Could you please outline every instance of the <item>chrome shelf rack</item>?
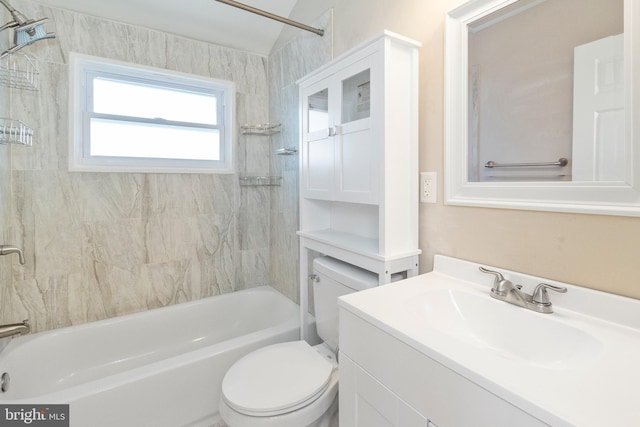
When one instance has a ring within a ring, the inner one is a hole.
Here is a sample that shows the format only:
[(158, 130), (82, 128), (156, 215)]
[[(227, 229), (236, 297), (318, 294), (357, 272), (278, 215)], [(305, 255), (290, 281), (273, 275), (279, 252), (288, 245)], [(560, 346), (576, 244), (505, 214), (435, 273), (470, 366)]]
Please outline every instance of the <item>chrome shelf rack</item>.
[(240, 133), (244, 135), (271, 135), (279, 133), (281, 131), (282, 125), (278, 123), (267, 123), (263, 124), (258, 124), (254, 125), (246, 124), (240, 126)]
[(23, 123), (19, 121), (6, 118), (0, 118), (0, 144), (12, 143), (30, 146), (33, 144), (33, 129), (27, 126)]
[(282, 181), (282, 176), (243, 176), (239, 178), (241, 186), (280, 186)]
[(28, 55), (18, 52), (7, 56), (4, 58), (0, 59), (0, 85), (6, 87), (33, 91), (38, 90), (39, 76), (39, 72), (35, 63), (35, 59)]

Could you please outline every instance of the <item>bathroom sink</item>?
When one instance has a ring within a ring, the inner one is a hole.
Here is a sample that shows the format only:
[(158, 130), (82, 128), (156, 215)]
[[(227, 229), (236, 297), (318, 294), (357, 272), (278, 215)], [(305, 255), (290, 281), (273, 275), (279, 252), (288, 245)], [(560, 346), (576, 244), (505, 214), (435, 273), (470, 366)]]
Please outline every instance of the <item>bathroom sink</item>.
[[(355, 318), (370, 324), (397, 342), (407, 345), (417, 354), (444, 367), (539, 420), (545, 425), (564, 427), (613, 425), (617, 426), (640, 425), (640, 408), (637, 402), (637, 386), (640, 382), (640, 367), (637, 361), (640, 350), (640, 300), (628, 298), (512, 271), (501, 270), (505, 278), (517, 285), (522, 285), (522, 292), (531, 295), (540, 283), (567, 288), (567, 293), (550, 293), (553, 313), (541, 313), (491, 297), (494, 279), (479, 271), (481, 264), (436, 255), (432, 272), (389, 285), (381, 286), (341, 298), (341, 306), (345, 322), (357, 325)], [(440, 384), (443, 390), (458, 392), (457, 385)], [(386, 375), (383, 368), (380, 375)]]
[(494, 353), (500, 357), (514, 359), (549, 368), (567, 368), (588, 360), (598, 355), (602, 348), (600, 341), (590, 334), (578, 328), (558, 322), (551, 316), (530, 311), (491, 298), (488, 293), (471, 292), (455, 289), (432, 289), (413, 297), (408, 303), (409, 309), (406, 313), (412, 320), (435, 332)]

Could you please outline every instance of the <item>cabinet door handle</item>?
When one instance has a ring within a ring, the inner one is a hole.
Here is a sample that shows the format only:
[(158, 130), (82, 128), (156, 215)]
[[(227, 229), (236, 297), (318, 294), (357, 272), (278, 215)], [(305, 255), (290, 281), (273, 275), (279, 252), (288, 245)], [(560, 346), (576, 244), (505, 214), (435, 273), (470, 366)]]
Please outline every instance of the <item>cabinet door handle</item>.
[(328, 136), (331, 137), (335, 135), (335, 131), (334, 128), (330, 127), (328, 129)]

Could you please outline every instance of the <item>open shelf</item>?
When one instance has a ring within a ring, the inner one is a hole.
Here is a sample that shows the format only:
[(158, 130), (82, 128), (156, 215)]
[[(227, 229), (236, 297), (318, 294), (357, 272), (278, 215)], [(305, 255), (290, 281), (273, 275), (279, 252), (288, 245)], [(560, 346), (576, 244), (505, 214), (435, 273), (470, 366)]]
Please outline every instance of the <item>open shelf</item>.
[(344, 232), (331, 229), (300, 231), (297, 233), (302, 237), (314, 240), (320, 243), (338, 247), (354, 253), (376, 259), (380, 259), (384, 258), (379, 253), (379, 245), (377, 239), (359, 236), (352, 233)]

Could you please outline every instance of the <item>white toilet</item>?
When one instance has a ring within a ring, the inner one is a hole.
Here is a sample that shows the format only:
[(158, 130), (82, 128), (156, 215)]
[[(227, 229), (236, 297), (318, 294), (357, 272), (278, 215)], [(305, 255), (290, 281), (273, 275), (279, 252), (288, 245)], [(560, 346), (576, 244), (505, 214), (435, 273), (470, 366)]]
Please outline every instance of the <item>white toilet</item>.
[(223, 380), (219, 414), (230, 427), (336, 427), (338, 423), (338, 367), (336, 356), (338, 341), (338, 312), (337, 297), (378, 285), (378, 278), (376, 274), (329, 257), (319, 257), (314, 260), (313, 269), (318, 279), (313, 283), (313, 291), (318, 334), (325, 342), (312, 347), (304, 341), (287, 342), (268, 346), (252, 352), (235, 363), (226, 374)]

